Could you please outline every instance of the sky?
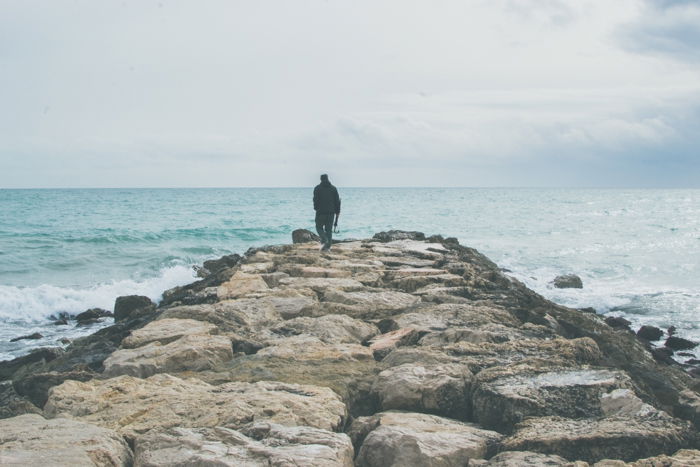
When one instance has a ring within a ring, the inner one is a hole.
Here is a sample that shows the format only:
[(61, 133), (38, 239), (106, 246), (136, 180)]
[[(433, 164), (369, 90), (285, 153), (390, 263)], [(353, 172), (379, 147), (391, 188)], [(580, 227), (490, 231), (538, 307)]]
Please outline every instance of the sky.
[(312, 186), (325, 171), (337, 186), (661, 187), (700, 189), (700, 0), (303, 0), (197, 0), (0, 0), (0, 188), (87, 187), (151, 187)]

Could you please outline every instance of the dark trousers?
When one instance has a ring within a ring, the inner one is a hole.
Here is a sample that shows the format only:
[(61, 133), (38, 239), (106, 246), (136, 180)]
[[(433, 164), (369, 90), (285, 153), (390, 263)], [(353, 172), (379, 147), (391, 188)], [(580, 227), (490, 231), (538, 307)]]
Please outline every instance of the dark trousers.
[(333, 228), (334, 214), (332, 213), (316, 213), (315, 219), (317, 232), (323, 244), (329, 247), (331, 246)]

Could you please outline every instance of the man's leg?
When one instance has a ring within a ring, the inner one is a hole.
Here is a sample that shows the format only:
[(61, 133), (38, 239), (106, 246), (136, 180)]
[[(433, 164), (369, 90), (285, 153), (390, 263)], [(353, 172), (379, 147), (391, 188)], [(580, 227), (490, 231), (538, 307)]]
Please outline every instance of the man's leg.
[(333, 222), (334, 218), (334, 214), (328, 214), (325, 220), (324, 225), (325, 233), (326, 237), (326, 241), (325, 245), (326, 249), (330, 249), (332, 245)]
[(326, 236), (324, 231), (325, 225), (325, 219), (323, 214), (321, 214), (317, 213), (315, 219), (317, 232), (321, 240), (321, 242), (325, 247), (326, 241)]

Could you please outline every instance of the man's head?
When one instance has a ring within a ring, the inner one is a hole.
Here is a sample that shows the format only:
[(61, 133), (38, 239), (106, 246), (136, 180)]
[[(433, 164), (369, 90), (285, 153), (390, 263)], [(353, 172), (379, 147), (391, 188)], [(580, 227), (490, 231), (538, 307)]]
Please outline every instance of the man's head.
[(320, 177), (321, 182), (326, 182), (330, 181), (328, 179), (328, 175), (326, 174), (322, 174)]

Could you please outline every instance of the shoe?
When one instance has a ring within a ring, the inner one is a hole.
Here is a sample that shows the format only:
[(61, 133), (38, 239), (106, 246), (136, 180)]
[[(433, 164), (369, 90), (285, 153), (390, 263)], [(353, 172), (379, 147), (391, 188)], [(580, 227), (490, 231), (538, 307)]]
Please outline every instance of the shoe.
[(329, 246), (331, 245), (325, 244), (321, 247), (321, 251), (329, 251), (331, 247)]

